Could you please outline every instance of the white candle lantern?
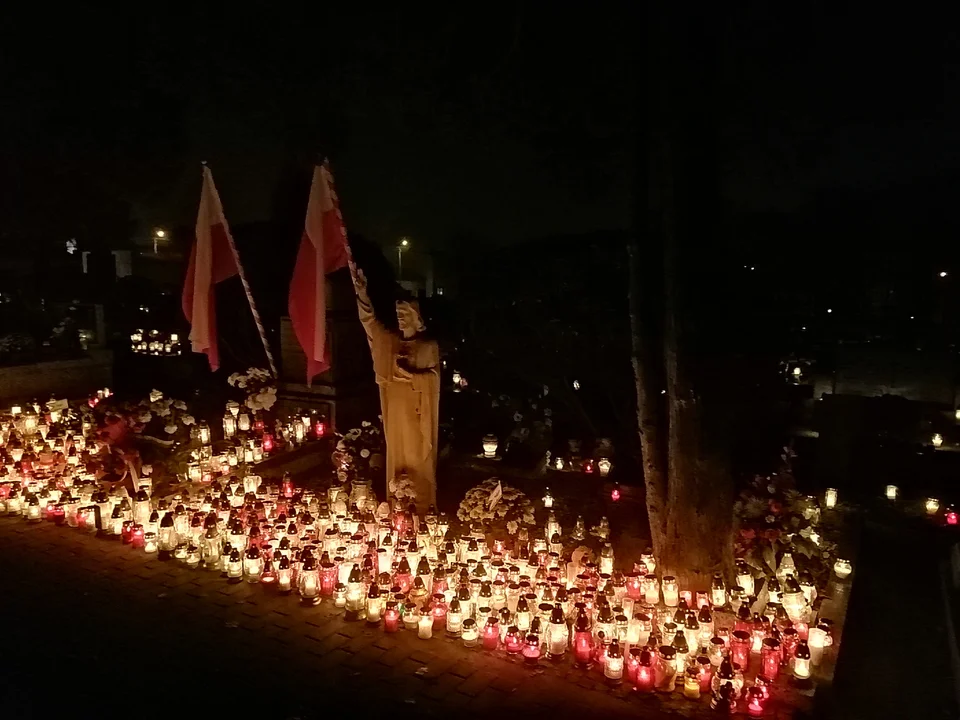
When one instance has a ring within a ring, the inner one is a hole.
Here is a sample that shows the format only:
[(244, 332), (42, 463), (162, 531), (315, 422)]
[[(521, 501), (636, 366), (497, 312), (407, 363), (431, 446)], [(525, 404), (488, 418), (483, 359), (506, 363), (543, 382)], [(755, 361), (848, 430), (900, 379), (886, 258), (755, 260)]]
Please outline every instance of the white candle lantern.
[(828, 638), (826, 631), (818, 627), (811, 627), (808, 632), (808, 645), (810, 653), (810, 662), (813, 666), (817, 666), (821, 662), (824, 648), (827, 644)]
[(228, 412), (223, 416), (223, 423), (224, 437), (227, 439), (231, 439), (236, 435), (237, 429), (237, 425), (236, 418)]
[(609, 459), (604, 457), (598, 461), (597, 466), (599, 473), (601, 477), (607, 477), (612, 467), (612, 463)]
[(925, 502), (925, 510), (927, 515), (934, 515), (939, 511), (940, 504), (939, 500), (935, 498), (928, 498)]
[(834, 566), (834, 571), (838, 578), (845, 579), (852, 573), (852, 565), (849, 560), (838, 558)]
[(825, 506), (827, 509), (831, 509), (835, 508), (837, 500), (838, 494), (837, 490), (834, 488), (828, 488), (825, 492)]
[(545, 493), (543, 500), (544, 508), (549, 509), (553, 507), (553, 503), (554, 501), (553, 497), (550, 492), (549, 488), (546, 488)]
[(158, 543), (157, 534), (153, 532), (146, 532), (144, 535), (144, 552), (150, 554), (158, 552)]
[(885, 487), (885, 498), (891, 501), (896, 501), (898, 496), (898, 486), (890, 484)]
[(198, 427), (198, 436), (199, 440), (202, 445), (206, 445), (210, 444), (211, 440), (211, 432), (209, 427), (205, 421), (201, 421)]
[(426, 613), (419, 617), (418, 624), (418, 638), (426, 640), (432, 638), (433, 622), (432, 614)]
[(491, 434), (484, 436), (482, 443), (484, 458), (495, 458), (498, 447), (498, 441), (497, 437)]
[(679, 603), (679, 589), (677, 581), (674, 576), (664, 576), (662, 585), (664, 604), (669, 607), (676, 607)]
[(940, 448), (943, 444), (943, 438), (940, 433), (936, 433), (932, 435), (931, 441), (932, 445), (936, 448)]
[(239, 414), (238, 419), (238, 428), (240, 432), (249, 432), (251, 426), (250, 417), (248, 413), (244, 412)]

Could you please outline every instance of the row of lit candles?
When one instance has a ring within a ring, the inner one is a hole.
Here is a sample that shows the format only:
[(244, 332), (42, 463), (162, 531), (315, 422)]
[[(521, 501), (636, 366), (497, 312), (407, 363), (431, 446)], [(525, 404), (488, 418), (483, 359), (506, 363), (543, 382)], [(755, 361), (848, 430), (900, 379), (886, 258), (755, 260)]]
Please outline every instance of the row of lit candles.
[[(214, 565), (232, 580), (276, 584), (282, 590), (293, 590), (294, 584), (306, 602), (317, 602), (321, 596), (332, 597), (336, 605), (345, 609), (350, 617), (357, 619), (364, 615), (369, 622), (383, 622), (386, 632), (396, 631), (401, 621), (427, 640), (440, 625), (450, 634), (459, 635), (467, 647), (481, 644), (490, 650), (502, 646), (510, 653), (521, 653), (529, 660), (539, 659), (541, 638), (545, 643), (548, 655), (555, 658), (564, 654), (570, 634), (565, 614), (562, 632), (554, 612), (559, 606), (547, 609), (551, 615), (546, 633), (528, 633), (529, 626), (518, 614), (515, 625), (497, 627), (501, 619), (488, 612), (479, 612), (473, 603), (469, 618), (449, 610), (452, 604), (442, 593), (434, 594), (432, 603), (424, 614), (414, 610), (418, 605), (406, 606), (401, 616), (398, 609), (410, 595), (405, 593), (393, 600), (386, 600), (375, 583), (370, 583), (365, 600), (357, 564), (343, 577), (345, 567), (328, 563), (321, 568), (311, 556), (307, 558), (297, 573), (287, 557), (282, 555), (275, 570), (271, 558), (264, 559), (257, 545), (250, 545), (242, 553), (239, 547), (246, 543), (245, 537), (232, 537), (238, 546), (221, 553), (221, 533), (214, 533), (213, 547), (188, 547), (181, 541), (183, 529), (177, 533), (172, 514), (164, 515), (160, 536), (152, 532), (144, 533), (142, 525), (122, 519), (119, 535), (125, 540), (150, 552), (166, 553), (196, 567), (206, 554), (205, 563), (209, 567), (211, 556), (219, 554)], [(656, 678), (659, 673), (643, 673), (642, 667), (652, 667), (658, 652), (636, 646), (649, 639), (649, 630), (644, 639), (642, 627), (634, 639), (638, 644), (619, 647), (625, 636), (614, 638), (598, 657), (609, 680), (619, 680), (623, 676), (624, 652), (628, 658), (627, 678), (631, 678), (635, 669), (641, 687), (644, 677)], [(668, 672), (658, 663), (660, 682), (653, 683), (662, 690), (668, 676), (675, 679), (678, 673), (682, 676), (686, 668), (677, 666), (674, 647), (663, 647), (658, 657), (673, 660), (674, 671)], [(596, 645), (593, 638), (588, 642), (581, 627), (581, 635), (574, 634), (573, 651), (578, 661), (589, 662)], [(769, 678), (776, 675), (770, 659), (777, 646), (774, 638), (760, 637), (760, 649), (764, 659), (764, 675)], [(672, 579), (664, 577), (662, 589), (666, 607), (674, 607), (691, 595), (682, 596)], [(101, 507), (79, 509), (75, 525), (92, 530), (103, 522), (91, 522), (88, 510), (101, 511)], [(625, 593), (639, 596), (638, 574), (632, 573), (627, 580)], [(730, 654), (742, 660), (739, 650), (742, 630), (736, 630), (730, 643)], [(26, 512), (28, 520), (39, 519), (39, 502), (28, 505), (38, 510)], [(650, 600), (651, 578), (645, 577), (644, 600)], [(797, 677), (804, 677), (804, 659), (801, 651), (799, 669), (793, 669)], [(684, 692), (689, 696), (693, 694), (692, 681), (684, 678)], [(483, 623), (481, 628), (473, 616), (476, 611)], [(755, 651), (758, 643), (755, 637), (750, 644)], [(713, 600), (726, 601), (715, 593)], [(714, 653), (711, 665), (721, 656)], [(64, 521), (54, 514), (50, 519)], [(746, 661), (737, 664), (746, 668)], [(612, 552), (608, 556), (612, 564)]]

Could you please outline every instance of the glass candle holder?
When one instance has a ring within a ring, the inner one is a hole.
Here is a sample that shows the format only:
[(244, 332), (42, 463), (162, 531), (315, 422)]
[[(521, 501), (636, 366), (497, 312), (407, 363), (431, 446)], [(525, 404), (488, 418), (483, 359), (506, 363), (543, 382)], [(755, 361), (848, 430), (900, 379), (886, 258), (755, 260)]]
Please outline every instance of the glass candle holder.
[(509, 654), (516, 654), (521, 652), (524, 640), (524, 637), (518, 628), (514, 625), (507, 628), (503, 638), (504, 647)]
[(499, 624), (497, 618), (492, 617), (488, 617), (483, 629), (483, 647), (487, 650), (496, 650), (499, 644)]
[(792, 662), (794, 667), (792, 669), (794, 677), (800, 680), (805, 680), (809, 678), (811, 674), (811, 651), (806, 641), (800, 640), (797, 645)]
[(384, 631), (390, 633), (398, 632), (401, 619), (401, 615), (398, 606), (398, 602), (394, 600), (389, 600), (386, 604), (383, 616), (384, 620)]
[(828, 509), (834, 509), (836, 505), (838, 497), (838, 491), (834, 488), (827, 488), (825, 492), (824, 501), (825, 507)]
[(781, 658), (781, 646), (779, 641), (775, 638), (765, 638), (763, 642), (763, 646), (761, 654), (763, 675), (773, 681), (777, 679)]
[[(733, 663), (740, 666), (744, 671), (748, 666), (752, 643), (752, 639), (750, 633), (742, 630), (737, 630), (733, 632), (730, 642), (730, 658)], [(719, 661), (715, 664), (719, 666)], [(722, 661), (722, 654), (720, 658)]]
[(604, 676), (610, 681), (619, 683), (622, 679), (624, 668), (624, 658), (618, 641), (614, 639), (607, 648), (604, 655)]
[(433, 626), (433, 618), (429, 613), (420, 616), (418, 622), (418, 638), (426, 640), (432, 638)]
[(846, 579), (852, 572), (852, 565), (849, 560), (838, 558), (834, 565), (834, 572), (839, 579)]
[(668, 607), (676, 607), (679, 603), (679, 589), (677, 581), (674, 576), (664, 576), (662, 586), (664, 604)]
[(654, 691), (655, 681), (655, 669), (656, 659), (650, 647), (640, 650), (637, 662), (635, 682), (636, 689), (640, 692), (648, 693)]
[(151, 554), (158, 552), (158, 541), (157, 534), (152, 532), (144, 533), (143, 541), (144, 543), (143, 548), (146, 553)]
[(531, 634), (526, 636), (523, 647), (522, 652), (525, 662), (531, 664), (535, 664), (538, 662), (541, 655), (539, 636)]
[(462, 622), (461, 637), (464, 647), (471, 648), (476, 647), (479, 642), (479, 631), (476, 622), (471, 618), (467, 618)]

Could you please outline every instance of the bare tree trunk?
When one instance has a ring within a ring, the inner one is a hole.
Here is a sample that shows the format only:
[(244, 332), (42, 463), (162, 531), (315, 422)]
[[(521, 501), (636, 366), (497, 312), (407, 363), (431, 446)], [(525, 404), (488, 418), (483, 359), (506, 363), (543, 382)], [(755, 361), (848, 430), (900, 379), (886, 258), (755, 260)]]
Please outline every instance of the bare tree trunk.
[(649, 286), (644, 285), (643, 278), (651, 273), (643, 271), (640, 250), (633, 241), (627, 246), (630, 276), (630, 314), (632, 349), (632, 362), (635, 380), (637, 401), (637, 426), (642, 456), (647, 510), (654, 553), (659, 555), (665, 547), (667, 508), (667, 469), (663, 429), (665, 425), (661, 356), (659, 343), (654, 342), (655, 335), (648, 321), (650, 303), (642, 302), (641, 295), (651, 295)]
[[(723, 435), (716, 432), (725, 420), (722, 407), (710, 416), (705, 415), (702, 399), (712, 374), (704, 369), (706, 343), (694, 318), (710, 312), (709, 297), (702, 289), (699, 245), (712, 242), (719, 216), (714, 204), (718, 190), (713, 183), (716, 168), (711, 153), (711, 127), (701, 125), (704, 106), (710, 106), (709, 55), (697, 57), (702, 38), (687, 42), (692, 29), (691, 17), (673, 8), (660, 8), (651, 19), (647, 120), (650, 124), (645, 137), (647, 175), (644, 259), (631, 254), (631, 315), (640, 433), (646, 476), (648, 511), (655, 550), (664, 573), (675, 575), (684, 589), (707, 589), (712, 572), (728, 569), (732, 559), (732, 481), (725, 458)], [(655, 402), (664, 388), (666, 405)], [(660, 322), (651, 321), (652, 313), (660, 313)], [(707, 405), (718, 400), (710, 391)]]

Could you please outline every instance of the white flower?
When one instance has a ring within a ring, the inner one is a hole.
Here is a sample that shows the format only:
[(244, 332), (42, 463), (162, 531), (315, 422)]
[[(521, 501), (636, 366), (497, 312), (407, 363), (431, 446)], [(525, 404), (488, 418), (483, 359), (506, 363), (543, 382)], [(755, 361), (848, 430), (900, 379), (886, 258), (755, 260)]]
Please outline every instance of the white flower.
[(166, 417), (171, 415), (171, 410), (167, 407), (161, 407), (155, 411), (161, 417)]
[(185, 411), (187, 408), (185, 401), (177, 400), (172, 403), (174, 408), (181, 411)]
[(149, 395), (150, 402), (159, 402), (163, 397), (163, 393), (156, 389), (152, 389)]
[(370, 452), (368, 449), (364, 448), (360, 450), (360, 457), (365, 459), (369, 457), (370, 456)]
[(186, 426), (192, 425), (196, 423), (196, 421), (194, 417), (188, 414), (184, 414), (181, 418), (182, 423)]
[(523, 415), (518, 411), (513, 415), (513, 420), (518, 423), (522, 421), (523, 417)]
[(549, 391), (549, 387), (545, 385), (544, 384), (542, 394), (545, 398), (548, 395)]
[(361, 427), (371, 427), (372, 423), (369, 421), (364, 420), (364, 421), (361, 422)]
[(507, 527), (508, 533), (512, 535), (516, 533), (519, 528), (518, 522), (514, 521), (508, 521), (506, 525)]
[(177, 427), (176, 425), (170, 424), (171, 425), (166, 425), (164, 428), (165, 432), (172, 435), (173, 434), (177, 432)]
[(144, 423), (144, 424), (149, 423), (152, 419), (152, 414), (148, 411), (144, 411), (139, 414), (138, 418), (139, 422)]

